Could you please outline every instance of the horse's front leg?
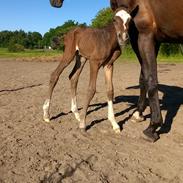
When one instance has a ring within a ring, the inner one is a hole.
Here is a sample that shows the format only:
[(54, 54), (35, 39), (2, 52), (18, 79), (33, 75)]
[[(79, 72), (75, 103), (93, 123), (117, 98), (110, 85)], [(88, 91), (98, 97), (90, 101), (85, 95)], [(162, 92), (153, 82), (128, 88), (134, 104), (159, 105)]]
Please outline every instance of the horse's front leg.
[(154, 37), (152, 33), (140, 33), (139, 36), (138, 42), (140, 54), (142, 58), (142, 72), (144, 79), (143, 78), (144, 85), (148, 93), (150, 109), (151, 113), (151, 119), (149, 127), (145, 130), (144, 131), (145, 136), (151, 141), (153, 142), (159, 139), (159, 135), (156, 133), (156, 129), (162, 125), (162, 117), (160, 109), (159, 99), (158, 92), (158, 85), (157, 70), (156, 51), (156, 43), (154, 39)]
[(146, 98), (147, 90), (145, 86), (145, 80), (144, 75), (142, 71), (142, 57), (141, 57), (138, 45), (138, 38), (139, 32), (138, 34), (137, 30), (135, 26), (129, 30), (129, 33), (131, 45), (134, 51), (135, 52), (141, 66), (141, 71), (139, 81), (140, 91), (140, 95), (138, 100), (137, 109), (133, 114), (131, 120), (134, 122), (139, 122), (144, 121), (144, 118), (143, 113), (146, 107)]

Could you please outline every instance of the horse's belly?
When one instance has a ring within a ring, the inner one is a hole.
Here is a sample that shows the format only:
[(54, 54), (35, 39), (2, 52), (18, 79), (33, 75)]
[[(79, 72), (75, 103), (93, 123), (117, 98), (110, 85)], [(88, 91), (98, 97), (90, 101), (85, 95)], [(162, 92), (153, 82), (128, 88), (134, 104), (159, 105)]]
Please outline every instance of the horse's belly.
[(177, 26), (177, 23), (176, 25), (172, 25), (168, 24), (169, 25), (164, 24), (166, 25), (157, 28), (156, 38), (161, 41), (179, 42), (183, 42), (183, 25)]

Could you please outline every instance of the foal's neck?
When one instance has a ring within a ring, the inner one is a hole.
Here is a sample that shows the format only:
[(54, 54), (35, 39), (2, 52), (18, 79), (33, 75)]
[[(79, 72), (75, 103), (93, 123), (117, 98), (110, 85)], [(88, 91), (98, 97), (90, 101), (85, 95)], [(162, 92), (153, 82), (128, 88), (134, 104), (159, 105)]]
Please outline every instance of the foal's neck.
[(117, 35), (115, 27), (113, 22), (109, 24), (105, 27), (103, 28), (101, 28), (109, 34), (108, 40), (109, 38), (110, 43), (112, 44), (116, 43), (114, 44), (118, 44)]

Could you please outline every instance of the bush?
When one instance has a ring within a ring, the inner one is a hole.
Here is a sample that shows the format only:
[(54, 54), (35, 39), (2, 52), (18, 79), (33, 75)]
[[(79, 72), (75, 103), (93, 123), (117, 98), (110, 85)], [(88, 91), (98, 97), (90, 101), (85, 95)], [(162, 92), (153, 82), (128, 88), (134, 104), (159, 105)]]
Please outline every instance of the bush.
[(167, 43), (163, 43), (161, 46), (160, 51), (161, 54), (166, 56), (175, 55), (180, 53), (180, 45), (178, 44)]
[(21, 45), (16, 43), (17, 44), (10, 44), (8, 48), (9, 52), (20, 52), (24, 51), (24, 46)]

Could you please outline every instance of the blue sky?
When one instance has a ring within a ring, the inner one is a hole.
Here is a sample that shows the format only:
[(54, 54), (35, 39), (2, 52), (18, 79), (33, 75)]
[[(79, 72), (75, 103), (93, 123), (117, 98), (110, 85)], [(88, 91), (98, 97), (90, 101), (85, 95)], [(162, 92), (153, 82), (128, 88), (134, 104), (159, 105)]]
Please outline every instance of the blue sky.
[(64, 4), (61, 9), (51, 7), (49, 0), (0, 0), (0, 31), (5, 30), (10, 30), (12, 31), (21, 29), (27, 32), (30, 31), (37, 31), (43, 34), (49, 30), (50, 28), (54, 28), (59, 25), (62, 25), (65, 21), (70, 20), (74, 20), (80, 23), (84, 23), (90, 24), (92, 20), (100, 9), (107, 7), (109, 7), (109, 0), (64, 0)]

